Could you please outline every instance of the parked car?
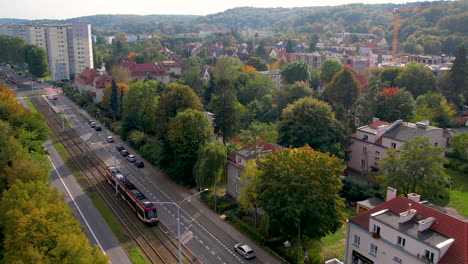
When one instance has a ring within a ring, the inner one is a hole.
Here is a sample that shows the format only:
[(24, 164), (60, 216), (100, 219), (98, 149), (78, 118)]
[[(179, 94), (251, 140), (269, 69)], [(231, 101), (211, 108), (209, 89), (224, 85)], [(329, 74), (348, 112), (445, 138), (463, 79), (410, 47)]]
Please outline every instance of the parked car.
[(126, 156), (126, 158), (128, 161), (134, 163), (132, 162), (136, 162), (136, 158), (135, 155), (131, 154), (130, 154)]
[(144, 162), (142, 161), (136, 161), (135, 164), (138, 168), (143, 168), (144, 166)]
[(95, 129), (97, 131), (102, 131), (102, 128), (100, 126), (96, 126)]
[(237, 243), (234, 247), (235, 252), (236, 252), (241, 255), (244, 259), (250, 259), (255, 257), (255, 254), (251, 247), (246, 244), (240, 243), (238, 245)]
[(94, 123), (96, 122), (93, 120), (88, 120), (88, 122), (89, 124)]
[(129, 155), (129, 152), (126, 150), (124, 149), (120, 151), (120, 154), (125, 157)]
[(112, 136), (108, 136), (107, 138), (107, 142), (109, 143), (113, 143), (114, 141), (113, 137)]
[(96, 123), (93, 121), (94, 122), (90, 122), (90, 124), (91, 128), (95, 128), (96, 127)]
[(122, 145), (117, 145), (116, 148), (116, 150), (120, 152), (120, 151), (124, 150), (124, 146)]

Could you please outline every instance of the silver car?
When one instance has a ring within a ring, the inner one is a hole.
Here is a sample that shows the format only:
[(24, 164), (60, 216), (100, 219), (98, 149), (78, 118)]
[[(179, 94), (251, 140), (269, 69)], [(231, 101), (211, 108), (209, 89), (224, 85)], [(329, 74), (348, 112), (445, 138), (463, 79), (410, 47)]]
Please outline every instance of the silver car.
[(133, 162), (132, 163), (136, 161), (136, 159), (135, 155), (131, 154), (129, 155), (127, 155), (126, 158), (129, 162)]
[(241, 255), (244, 259), (250, 259), (255, 257), (255, 254), (251, 247), (249, 245), (241, 243), (237, 244), (234, 247), (235, 252), (236, 252)]

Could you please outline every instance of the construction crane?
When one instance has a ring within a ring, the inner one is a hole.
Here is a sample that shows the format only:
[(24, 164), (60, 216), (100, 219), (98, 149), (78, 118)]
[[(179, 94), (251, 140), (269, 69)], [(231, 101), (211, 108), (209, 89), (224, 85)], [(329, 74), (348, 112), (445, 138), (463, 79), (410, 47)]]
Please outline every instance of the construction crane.
[(394, 19), (393, 24), (394, 25), (393, 32), (392, 54), (392, 59), (394, 62), (398, 60), (396, 56), (397, 55), (398, 41), (398, 35), (400, 24), (400, 12), (416, 11), (420, 11), (424, 9), (431, 8), (436, 9), (441, 8), (445, 8), (448, 6), (446, 5), (423, 5), (421, 6), (416, 6), (404, 8), (394, 8), (393, 11), (383, 11), (383, 13), (392, 13)]

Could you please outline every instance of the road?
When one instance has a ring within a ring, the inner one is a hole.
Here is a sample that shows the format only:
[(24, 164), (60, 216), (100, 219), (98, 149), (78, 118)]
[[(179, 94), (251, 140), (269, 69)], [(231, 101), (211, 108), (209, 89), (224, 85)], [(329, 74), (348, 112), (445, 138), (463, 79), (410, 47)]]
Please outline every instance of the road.
[[(204, 263), (278, 263), (276, 260), (259, 247), (255, 245), (252, 241), (224, 222), (218, 224), (219, 218), (195, 198), (192, 205), (190, 200), (182, 205), (181, 216), (181, 232), (187, 232), (183, 240), (184, 244)], [(113, 135), (116, 142), (111, 144), (107, 143), (106, 139), (111, 133), (101, 125), (103, 131), (97, 132), (88, 125), (87, 119), (91, 118), (85, 112), (64, 96), (60, 95), (56, 101), (56, 105), (89, 146), (110, 166), (115, 164), (123, 173), (137, 188), (141, 190), (150, 201), (159, 202), (177, 202), (191, 195), (191, 192), (177, 185), (166, 175), (158, 169), (145, 162), (145, 168), (137, 168), (134, 164), (130, 163), (115, 150), (115, 145), (122, 141), (117, 136)], [(177, 238), (177, 207), (170, 204), (161, 205), (157, 205), (159, 219)], [(247, 243), (253, 248), (257, 255), (256, 259), (246, 261), (233, 251), (233, 245), (240, 242)], [(136, 155), (138, 160), (143, 159), (128, 146), (124, 144), (126, 149), (132, 154)]]

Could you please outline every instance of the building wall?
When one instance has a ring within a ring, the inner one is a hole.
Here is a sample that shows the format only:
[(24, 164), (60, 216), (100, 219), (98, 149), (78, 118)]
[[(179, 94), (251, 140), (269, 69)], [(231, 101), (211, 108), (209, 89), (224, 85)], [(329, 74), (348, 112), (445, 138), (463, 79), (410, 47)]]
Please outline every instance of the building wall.
[(70, 71), (72, 75), (77, 75), (81, 73), (86, 67), (92, 68), (94, 67), (93, 62), (92, 46), (91, 31), (91, 25), (87, 24), (73, 24), (68, 26), (68, 35), (69, 47), (70, 67)]
[(50, 75), (52, 80), (61, 80), (70, 78), (70, 71), (68, 51), (67, 30), (66, 25), (56, 25), (52, 26), (48, 26), (46, 32), (47, 44), (47, 51), (50, 70)]
[(240, 177), (242, 173), (242, 170), (234, 165), (228, 162), (227, 167), (227, 180), (226, 191), (228, 195), (236, 199), (238, 197), (240, 190), (242, 186), (240, 181)]
[(386, 148), (372, 143), (354, 138), (351, 138), (351, 143), (349, 149), (350, 152), (349, 159), (346, 165), (350, 168), (363, 173), (367, 173), (372, 170), (371, 166), (375, 167), (379, 167), (379, 164), (383, 157), (386, 156)]
[(268, 77), (272, 80), (274, 85), (276, 88), (276, 89), (280, 90), (284, 87), (283, 86), (281, 79), (280, 71), (260, 71), (259, 73), (263, 75), (264, 76)]

